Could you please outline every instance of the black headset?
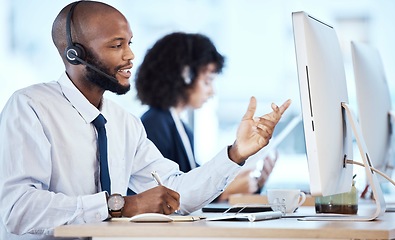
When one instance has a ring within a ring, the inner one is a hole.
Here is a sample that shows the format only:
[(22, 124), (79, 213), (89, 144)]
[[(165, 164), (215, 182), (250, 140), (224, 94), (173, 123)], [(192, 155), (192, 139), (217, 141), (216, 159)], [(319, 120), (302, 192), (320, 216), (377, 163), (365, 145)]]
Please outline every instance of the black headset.
[(187, 34), (185, 35), (186, 39), (187, 55), (188, 57), (190, 62), (189, 65), (185, 66), (186, 67), (188, 72), (186, 73), (188, 77), (184, 78), (184, 82), (188, 85), (191, 84), (196, 76), (194, 69), (191, 69), (191, 66), (190, 66), (193, 61), (193, 38), (192, 40), (193, 36), (192, 34)]
[(67, 16), (66, 25), (66, 31), (67, 43), (68, 45), (65, 50), (65, 55), (68, 62), (74, 65), (78, 65), (82, 63), (79, 59), (80, 59), (84, 60), (86, 57), (86, 53), (84, 48), (81, 44), (77, 43), (73, 43), (72, 39), (71, 26), (71, 22), (74, 10), (79, 1), (74, 3), (71, 7), (69, 12)]
[(101, 70), (95, 66), (86, 62), (86, 52), (84, 48), (81, 44), (72, 42), (72, 38), (71, 27), (71, 22), (74, 10), (77, 4), (81, 2), (82, 1), (78, 1), (74, 3), (73, 3), (67, 16), (66, 23), (66, 33), (67, 43), (68, 45), (65, 50), (65, 55), (68, 62), (74, 65), (77, 65), (82, 64), (90, 68), (96, 72), (103, 75), (104, 76), (110, 80), (118, 84), (118, 80), (112, 76), (109, 75)]

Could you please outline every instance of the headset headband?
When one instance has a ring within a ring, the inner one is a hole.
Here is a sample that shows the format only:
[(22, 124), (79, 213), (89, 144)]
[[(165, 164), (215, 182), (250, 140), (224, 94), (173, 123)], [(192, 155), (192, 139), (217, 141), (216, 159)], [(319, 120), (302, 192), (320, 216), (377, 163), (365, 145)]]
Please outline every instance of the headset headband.
[(67, 42), (69, 47), (74, 45), (72, 40), (71, 25), (72, 16), (75, 8), (78, 3), (80, 3), (80, 1), (73, 3), (67, 16), (66, 23), (66, 34)]

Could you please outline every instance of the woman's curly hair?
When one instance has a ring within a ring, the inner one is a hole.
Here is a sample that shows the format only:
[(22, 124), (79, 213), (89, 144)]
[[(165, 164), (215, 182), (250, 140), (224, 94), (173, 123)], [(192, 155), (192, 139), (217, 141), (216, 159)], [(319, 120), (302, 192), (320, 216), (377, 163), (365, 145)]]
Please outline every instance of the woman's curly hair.
[[(201, 34), (191, 34), (180, 32), (176, 32), (165, 36), (157, 41), (147, 52), (143, 61), (136, 72), (135, 85), (137, 92), (137, 96), (140, 100), (142, 104), (146, 104), (152, 107), (164, 109), (174, 106), (180, 101), (187, 101), (188, 97), (187, 90), (192, 88), (198, 75), (199, 71), (203, 70), (208, 64), (213, 63), (216, 65), (216, 73), (221, 73), (224, 66), (224, 57), (217, 51), (215, 46), (209, 38)], [(190, 83), (182, 76), (186, 66), (189, 68), (189, 73)]]

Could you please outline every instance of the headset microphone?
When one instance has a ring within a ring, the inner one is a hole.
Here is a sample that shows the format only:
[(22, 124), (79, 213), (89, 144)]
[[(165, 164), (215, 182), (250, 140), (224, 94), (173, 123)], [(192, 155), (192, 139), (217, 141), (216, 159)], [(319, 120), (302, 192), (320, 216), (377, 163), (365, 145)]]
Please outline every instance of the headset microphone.
[(77, 65), (82, 64), (90, 68), (96, 72), (104, 76), (110, 80), (115, 83), (119, 83), (117, 79), (114, 77), (107, 74), (101, 70), (91, 64), (90, 64), (84, 60), (82, 60), (86, 58), (86, 52), (84, 48), (81, 44), (77, 43), (73, 43), (72, 39), (71, 28), (71, 21), (74, 10), (76, 6), (80, 1), (74, 3), (71, 7), (66, 20), (66, 36), (68, 45), (65, 50), (65, 55), (68, 62), (74, 65)]
[(67, 55), (72, 57), (73, 58), (77, 61), (78, 61), (82, 64), (90, 68), (96, 72), (104, 76), (110, 80), (115, 83), (119, 83), (119, 81), (114, 77), (109, 75), (98, 68), (91, 64), (90, 64), (77, 56), (72, 52), (67, 53)]

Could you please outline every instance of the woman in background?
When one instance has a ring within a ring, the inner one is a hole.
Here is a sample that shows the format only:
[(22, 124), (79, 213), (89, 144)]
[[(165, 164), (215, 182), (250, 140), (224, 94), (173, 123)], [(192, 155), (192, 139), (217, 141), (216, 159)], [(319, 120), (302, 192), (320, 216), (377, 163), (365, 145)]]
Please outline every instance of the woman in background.
[[(145, 127), (148, 137), (158, 148), (164, 156), (178, 163), (181, 171), (186, 172), (198, 167), (194, 155), (194, 142), (193, 133), (189, 126), (180, 119), (181, 113), (188, 109), (199, 109), (210, 98), (214, 95), (213, 82), (217, 74), (221, 73), (224, 66), (225, 58), (218, 52), (210, 39), (204, 35), (176, 32), (165, 36), (157, 41), (147, 53), (142, 63), (137, 71), (135, 80), (137, 95), (141, 102), (149, 106), (149, 110), (142, 115), (141, 119)], [(231, 194), (242, 193), (255, 193), (260, 191), (272, 170), (276, 159), (266, 158), (259, 178), (251, 177), (251, 170), (242, 171), (217, 199), (219, 201), (226, 201)]]

